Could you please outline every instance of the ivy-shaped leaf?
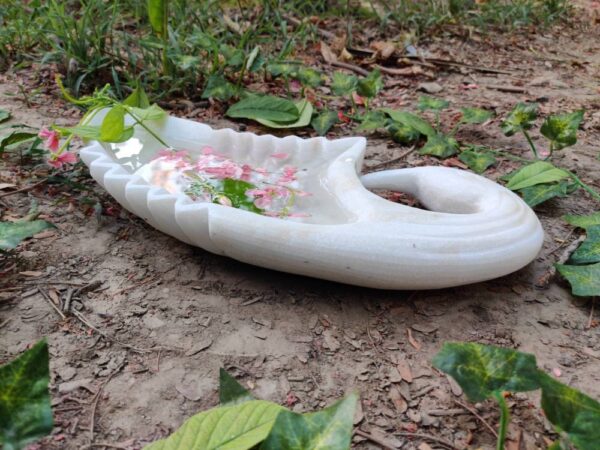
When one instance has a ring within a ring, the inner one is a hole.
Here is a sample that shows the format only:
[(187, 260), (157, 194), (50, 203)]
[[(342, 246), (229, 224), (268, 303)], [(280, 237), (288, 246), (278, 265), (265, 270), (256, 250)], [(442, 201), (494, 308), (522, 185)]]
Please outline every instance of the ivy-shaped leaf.
[(0, 155), (9, 147), (13, 145), (23, 143), (34, 139), (37, 137), (37, 133), (32, 133), (14, 130), (9, 134), (5, 136), (0, 138)]
[(280, 412), (270, 433), (259, 449), (263, 450), (279, 450), (283, 449), (294, 450), (349, 450), (351, 442), (354, 412), (358, 398), (356, 394), (352, 394), (321, 411), (305, 414), (300, 414), (285, 410)]
[(550, 116), (545, 120), (540, 129), (541, 134), (543, 135), (551, 141), (553, 150), (559, 150), (574, 145), (577, 141), (577, 131), (583, 120), (584, 114), (584, 110), (575, 111), (575, 112)]
[(506, 187), (512, 190), (517, 190), (543, 183), (549, 183), (561, 180), (570, 177), (569, 173), (561, 169), (557, 168), (549, 162), (542, 161), (538, 161), (522, 168), (512, 175)]
[(51, 400), (48, 388), (50, 378), (49, 373), (49, 355), (46, 341), (42, 340), (11, 362), (0, 368), (0, 445), (7, 449), (21, 449), (31, 442), (50, 433), (53, 427)]
[(313, 112), (313, 106), (306, 98), (295, 103), (295, 105), (298, 111), (299, 115), (298, 119), (296, 121), (288, 122), (283, 122), (264, 119), (258, 118), (254, 120), (268, 127), (276, 129), (295, 128), (299, 128), (307, 126), (310, 124)]
[(425, 145), (421, 148), (420, 153), (435, 156), (441, 158), (446, 158), (457, 153), (459, 149), (459, 144), (454, 138), (442, 134), (438, 134), (433, 136), (429, 136)]
[(518, 132), (525, 130), (530, 129), (537, 117), (538, 104), (534, 103), (518, 103), (501, 124), (501, 129), (506, 136), (511, 136)]
[(558, 183), (544, 183), (531, 186), (518, 190), (523, 199), (530, 207), (534, 207), (554, 197), (566, 197), (569, 193), (570, 189), (576, 186), (566, 181), (562, 181)]
[(192, 55), (178, 55), (176, 59), (176, 64), (178, 68), (184, 71), (192, 69), (193, 70), (198, 68), (203, 63), (203, 59), (201, 57)]
[(332, 79), (331, 89), (334, 94), (340, 96), (345, 96), (349, 95), (356, 90), (358, 82), (358, 78), (354, 75), (349, 75), (342, 72), (334, 72)]
[(222, 44), (219, 48), (219, 53), (223, 56), (226, 66), (230, 67), (235, 70), (238, 70), (242, 68), (245, 60), (245, 54), (243, 50), (234, 47), (226, 44)]
[(219, 400), (222, 405), (225, 404), (241, 403), (249, 400), (253, 400), (255, 398), (241, 384), (226, 371), (221, 367), (219, 375)]
[(31, 221), (21, 220), (23, 221), (9, 222), (0, 222), (0, 250), (7, 250), (16, 248), (21, 241), (49, 228), (54, 228), (54, 225), (43, 220), (37, 220)]
[(461, 123), (470, 124), (479, 124), (483, 123), (487, 121), (493, 117), (493, 113), (484, 109), (476, 108), (461, 108), (462, 115), (461, 119)]
[(274, 62), (267, 65), (267, 70), (272, 76), (276, 77), (281, 76), (285, 78), (289, 78), (290, 77), (294, 78), (296, 75), (299, 67), (298, 64), (284, 63), (278, 62)]
[(589, 297), (596, 296), (600, 296), (600, 263), (580, 266), (556, 264), (555, 265), (560, 274), (569, 281), (573, 294), (577, 296)]
[(133, 91), (123, 102), (124, 105), (134, 107), (143, 108), (147, 108), (151, 105), (147, 95), (141, 86), (138, 85)]
[(569, 262), (575, 264), (581, 264), (600, 263), (600, 225), (587, 228), (586, 235), (587, 233), (586, 239), (576, 250), (571, 256)]
[(571, 215), (567, 215), (563, 216), (563, 220), (572, 225), (581, 228), (586, 229), (593, 226), (600, 225), (600, 212), (596, 212), (588, 216)]
[(237, 90), (235, 85), (231, 84), (222, 74), (213, 73), (208, 77), (205, 88), (202, 94), (202, 98), (206, 99), (209, 98), (214, 98), (221, 101), (227, 101), (235, 95)]
[(388, 108), (383, 108), (382, 111), (389, 115), (391, 119), (395, 121), (409, 126), (418, 131), (422, 134), (429, 137), (438, 135), (433, 127), (426, 121), (417, 115), (406, 111), (399, 111)]
[(314, 88), (322, 84), (322, 76), (320, 72), (311, 68), (303, 67), (297, 70), (297, 78), (303, 86), (312, 87)]
[(482, 401), (504, 391), (519, 392), (531, 391), (539, 388), (537, 363), (534, 355), (523, 353), (510, 349), (474, 343), (445, 343), (442, 349), (433, 359), (433, 365), (440, 370), (452, 376), (464, 391), (469, 399), (474, 402)]
[(4, 122), (10, 119), (11, 115), (9, 111), (4, 110), (0, 109), (0, 123)]
[(417, 108), (421, 111), (431, 110), (434, 111), (440, 111), (449, 107), (450, 103), (447, 100), (429, 96), (420, 96), (418, 100), (418, 104)]
[(459, 160), (467, 165), (470, 169), (479, 174), (483, 173), (489, 167), (496, 163), (496, 158), (489, 153), (475, 151), (473, 150), (466, 150), (461, 152), (459, 156)]
[(384, 86), (383, 81), (380, 70), (377, 69), (371, 72), (370, 72), (368, 76), (364, 78), (358, 80), (356, 90), (359, 95), (365, 97), (370, 98), (374, 98)]
[(240, 209), (257, 213), (262, 213), (261, 209), (255, 206), (253, 198), (246, 195), (246, 191), (257, 188), (252, 184), (242, 180), (232, 179), (228, 178), (223, 181), (222, 192), (231, 202), (233, 207)]
[(381, 111), (375, 110), (365, 113), (360, 119), (360, 125), (357, 129), (357, 131), (371, 131), (379, 129), (384, 128), (386, 124), (386, 114)]
[(153, 443), (145, 447), (145, 450), (232, 450), (249, 449), (263, 441), (269, 434), (278, 415), (284, 408), (274, 403), (260, 400), (251, 400), (239, 404), (222, 406), (197, 414), (186, 421), (180, 428), (167, 438)]
[(566, 433), (569, 439), (578, 450), (597, 450), (600, 442), (600, 403), (580, 392), (555, 380), (543, 372), (540, 379), (542, 390), (542, 405), (545, 415), (558, 431)]
[(123, 134), (125, 130), (125, 115), (126, 111), (123, 106), (118, 105), (109, 110), (103, 120), (100, 127), (100, 139), (104, 142), (117, 142)]
[(310, 124), (319, 136), (324, 136), (329, 130), (332, 126), (339, 122), (339, 118), (337, 112), (328, 110), (324, 110), (318, 115), (313, 118)]
[(132, 107), (128, 109), (136, 116), (138, 120), (142, 121), (142, 122), (150, 120), (159, 120), (166, 117), (166, 112), (156, 104), (152, 104), (151, 107), (143, 108)]
[(227, 110), (226, 115), (233, 118), (243, 118), (255, 120), (260, 119), (264, 119), (274, 121), (281, 123), (297, 121), (300, 116), (299, 110), (292, 101), (278, 97), (268, 95), (262, 96), (253, 95), (243, 99), (231, 106)]
[(387, 130), (391, 137), (393, 141), (398, 143), (407, 145), (413, 143), (417, 141), (421, 138), (422, 134), (417, 130), (409, 125), (391, 120), (387, 125)]

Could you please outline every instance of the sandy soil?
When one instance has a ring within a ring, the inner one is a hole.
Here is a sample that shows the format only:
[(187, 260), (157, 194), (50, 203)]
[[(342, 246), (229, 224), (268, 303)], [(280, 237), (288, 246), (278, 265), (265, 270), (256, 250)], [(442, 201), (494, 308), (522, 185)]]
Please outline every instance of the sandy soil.
[[(361, 393), (361, 408), (355, 422), (360, 429), (388, 442), (390, 448), (444, 448), (429, 437), (447, 440), (457, 448), (493, 448), (495, 438), (470, 410), (459, 388), (430, 366), (431, 359), (445, 341), (474, 341), (512, 347), (536, 354), (540, 367), (560, 374), (561, 380), (600, 399), (600, 336), (590, 302), (572, 297), (566, 283), (556, 279), (540, 290), (535, 283), (579, 234), (560, 220), (564, 213), (588, 213), (599, 208), (584, 192), (548, 202), (536, 210), (546, 230), (546, 241), (540, 256), (523, 270), (503, 278), (479, 284), (437, 291), (401, 292), (369, 290), (260, 269), (193, 248), (164, 235), (123, 211), (91, 179), (83, 179), (93, 190), (85, 196), (100, 200), (107, 215), (91, 215), (79, 196), (56, 184), (0, 199), (3, 216), (25, 214), (34, 199), (43, 215), (59, 227), (24, 244), (20, 257), (3, 268), (0, 291), (0, 362), (8, 360), (45, 335), (51, 347), (52, 391), (56, 425), (53, 435), (35, 447), (73, 449), (101, 441), (133, 449), (169, 433), (194, 413), (217, 404), (218, 369), (223, 366), (260, 397), (291, 405), (295, 411), (319, 409), (352, 389)], [(528, 36), (475, 36), (475, 41), (449, 37), (431, 41), (423, 48), (438, 56), (511, 71), (512, 75), (483, 73), (472, 70), (431, 70), (431, 77), (387, 77), (388, 88), (382, 98), (387, 104), (412, 107), (420, 82), (435, 81), (455, 106), (467, 105), (494, 108), (501, 116), (518, 101), (538, 99), (544, 113), (586, 108), (586, 122), (578, 144), (564, 151), (559, 162), (600, 188), (599, 138), (600, 134), (600, 29), (583, 31), (577, 26)], [(53, 98), (54, 88), (42, 87), (25, 101), (17, 93), (17, 82), (31, 86), (50, 74), (29, 71), (6, 74), (0, 80), (0, 108), (12, 111), (15, 122), (36, 126), (76, 122), (79, 112)], [(540, 412), (536, 393), (511, 396), (511, 449), (543, 449), (553, 433)], [(462, 138), (524, 155), (527, 150), (521, 139), (503, 138), (496, 123), (464, 132)], [(375, 136), (370, 139), (365, 170), (403, 154), (407, 149)], [(30, 172), (44, 168), (20, 170), (7, 158), (0, 167), (0, 181), (26, 186)], [(221, 127), (228, 126), (214, 110), (188, 108), (177, 112)], [(62, 319), (47, 302), (71, 296), (75, 314)], [(497, 409), (491, 402), (470, 406), (490, 425), (497, 426)], [(413, 153), (394, 167), (440, 163)], [(485, 175), (495, 178), (516, 166), (506, 160)], [(355, 435), (356, 448), (375, 449), (381, 446)], [(500, 92), (497, 87), (519, 87), (523, 92)], [(421, 432), (425, 437), (406, 437), (402, 432)], [(477, 84), (477, 89), (461, 90), (463, 84)], [(247, 125), (251, 131), (266, 132), (262, 129)], [(350, 129), (336, 135), (353, 134)]]

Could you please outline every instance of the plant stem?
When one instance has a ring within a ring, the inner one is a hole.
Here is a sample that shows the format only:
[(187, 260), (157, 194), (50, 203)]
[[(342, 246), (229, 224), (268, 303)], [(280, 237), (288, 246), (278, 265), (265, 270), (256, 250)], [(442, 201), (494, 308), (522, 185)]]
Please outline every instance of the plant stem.
[(590, 194), (595, 200), (600, 201), (600, 194), (583, 182), (580, 178), (576, 176), (573, 172), (566, 170), (566, 171), (577, 185), (578, 185)]
[(139, 125), (143, 128), (160, 143), (166, 147), (169, 148), (170, 146), (155, 133), (148, 127), (132, 112), (130, 108), (125, 108), (127, 109), (127, 113), (133, 118), (137, 125)]
[(527, 131), (524, 129), (522, 129), (522, 132), (527, 140), (533, 152), (536, 159), (539, 159), (537, 150), (534, 144), (533, 143), (531, 138)]
[(495, 392), (494, 396), (498, 402), (501, 409), (500, 424), (498, 433), (498, 437), (496, 449), (499, 450), (504, 450), (505, 446), (505, 442), (509, 418), (509, 412), (507, 404), (502, 392)]

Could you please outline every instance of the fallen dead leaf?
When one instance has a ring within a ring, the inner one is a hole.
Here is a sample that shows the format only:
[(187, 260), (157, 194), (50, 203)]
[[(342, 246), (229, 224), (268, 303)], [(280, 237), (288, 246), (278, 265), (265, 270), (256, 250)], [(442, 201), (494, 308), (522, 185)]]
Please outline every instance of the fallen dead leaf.
[(402, 379), (408, 383), (412, 383), (413, 381), (413, 376), (412, 371), (409, 364), (406, 360), (400, 360), (397, 364), (397, 369)]
[(56, 235), (54, 230), (47, 230), (40, 233), (34, 235), (33, 238), (38, 239), (42, 239), (49, 238)]
[(42, 276), (43, 272), (39, 271), (22, 271), (24, 272), (19, 272), (19, 274), (28, 277), (38, 277)]
[(321, 41), (320, 44), (320, 51), (323, 58), (326, 63), (331, 64), (335, 62), (337, 62), (337, 57), (331, 49), (326, 43)]
[(395, 385), (391, 385), (389, 393), (389, 396), (392, 402), (400, 414), (404, 413), (408, 409), (408, 405), (401, 394), (399, 389)]
[(407, 328), (407, 334), (409, 343), (418, 351), (420, 351), (421, 347), (421, 344), (413, 338), (412, 332), (410, 328)]
[(0, 190), (8, 189), (9, 188), (13, 188), (18, 187), (14, 184), (8, 183), (0, 183)]

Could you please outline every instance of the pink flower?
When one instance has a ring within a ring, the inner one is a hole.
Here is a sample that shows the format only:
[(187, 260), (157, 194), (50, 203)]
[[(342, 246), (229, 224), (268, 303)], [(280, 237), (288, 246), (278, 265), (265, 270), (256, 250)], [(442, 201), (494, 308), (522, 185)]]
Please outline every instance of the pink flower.
[(280, 198), (281, 199), (285, 199), (289, 195), (289, 191), (287, 189), (278, 187), (268, 187), (264, 189), (251, 189), (246, 191), (246, 195), (250, 196), (255, 197), (254, 203), (257, 208), (265, 209), (271, 206), (274, 199)]
[(245, 181), (249, 181), (251, 177), (252, 173), (253, 170), (251, 166), (247, 164), (244, 164), (242, 167), (242, 173), (240, 177), (241, 180)]
[(159, 151), (153, 160), (160, 159), (164, 159), (168, 161), (180, 161), (188, 156), (188, 152), (184, 150), (182, 151), (177, 151), (170, 149), (164, 149)]
[(208, 174), (213, 175), (217, 178), (222, 179), (227, 178), (240, 179), (243, 173), (243, 169), (238, 165), (230, 160), (225, 160), (220, 166), (208, 167), (204, 168), (204, 172)]
[(77, 162), (77, 158), (75, 154), (67, 151), (65, 151), (59, 155), (53, 152), (51, 154), (47, 161), (49, 165), (59, 170), (63, 165), (68, 164), (73, 164)]
[(272, 158), (281, 159), (285, 159), (289, 157), (289, 154), (287, 153), (275, 153), (271, 155)]
[(352, 98), (353, 98), (356, 105), (364, 105), (365, 103), (365, 102), (364, 98), (355, 92), (352, 93)]
[(288, 217), (295, 218), (303, 218), (310, 217), (310, 214), (304, 213), (292, 213), (288, 214)]
[(38, 134), (39, 137), (46, 140), (45, 143), (46, 146), (50, 151), (55, 152), (58, 150), (60, 142), (59, 139), (60, 136), (58, 132), (44, 128)]
[(283, 174), (277, 182), (283, 184), (292, 182), (296, 180), (296, 179), (295, 175), (298, 169), (296, 167), (290, 166), (286, 166), (283, 170)]
[(201, 150), (203, 155), (211, 155), (215, 153), (215, 151), (212, 147), (208, 146), (206, 146)]

